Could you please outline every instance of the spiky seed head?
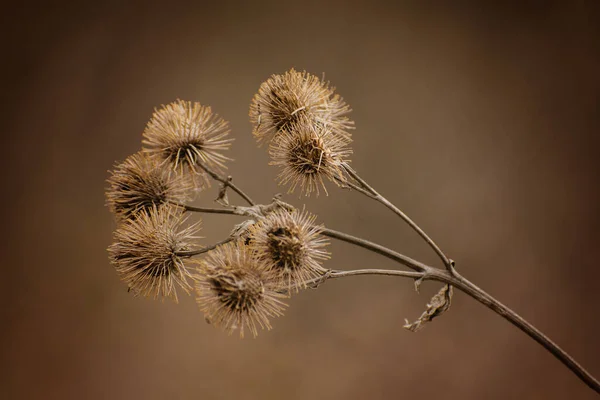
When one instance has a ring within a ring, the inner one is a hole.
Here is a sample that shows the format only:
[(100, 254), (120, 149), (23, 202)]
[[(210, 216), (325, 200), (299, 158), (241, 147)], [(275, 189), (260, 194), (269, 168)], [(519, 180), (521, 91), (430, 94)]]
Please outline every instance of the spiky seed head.
[(186, 221), (183, 212), (180, 208), (164, 205), (159, 207), (155, 206), (148, 210), (138, 212), (135, 217), (124, 221), (114, 234), (114, 242), (108, 249), (110, 259), (120, 277), (129, 287), (132, 292), (137, 295), (166, 298), (170, 298), (178, 302), (176, 289), (177, 285), (188, 294), (191, 287), (187, 280), (191, 276), (184, 263), (184, 258), (179, 253), (191, 249), (194, 234), (199, 230), (199, 222), (185, 228), (181, 225)]
[(127, 158), (123, 163), (116, 165), (107, 182), (109, 186), (106, 190), (107, 205), (112, 213), (116, 215), (118, 219), (126, 219), (131, 217), (139, 211), (149, 211), (155, 206), (159, 206), (164, 203), (171, 202), (181, 203), (191, 200), (194, 187), (193, 183), (188, 177), (176, 174), (143, 152), (138, 152)]
[(196, 102), (178, 100), (155, 111), (143, 134), (144, 138), (143, 142), (145, 151), (170, 165), (173, 169), (182, 172), (190, 171), (202, 177), (205, 184), (210, 183), (200, 164), (204, 164), (213, 169), (220, 171), (226, 168), (225, 162), (231, 159), (223, 155), (222, 151), (229, 149), (232, 139), (227, 138), (229, 131), (228, 122), (212, 112), (211, 108), (203, 106)]
[(354, 128), (354, 123), (347, 116), (351, 109), (340, 96), (334, 93), (335, 89), (317, 77), (306, 72), (298, 72), (292, 69), (282, 75), (273, 75), (266, 81), (261, 84), (251, 103), (249, 115), (253, 127), (253, 134), (259, 144), (268, 143), (281, 131), (288, 128), (300, 118), (306, 118), (313, 124), (326, 129), (349, 140), (352, 136), (348, 131)]
[(316, 217), (307, 212), (297, 210), (291, 211), (281, 208), (269, 214), (250, 227), (248, 234), (248, 245), (258, 259), (266, 263), (282, 286), (289, 290), (297, 290), (306, 287), (307, 282), (323, 275), (327, 270), (320, 265), (324, 260), (329, 258), (329, 253), (324, 249), (329, 243), (327, 238), (321, 235), (322, 227), (315, 225)]
[(256, 338), (258, 332), (258, 328), (271, 329), (269, 318), (282, 315), (285, 305), (281, 299), (285, 296), (281, 293), (268, 267), (262, 262), (254, 258), (252, 251), (245, 246), (242, 241), (238, 241), (220, 246), (208, 253), (206, 258), (198, 261), (199, 265), (195, 286), (199, 308), (205, 313), (207, 321), (231, 334), (238, 328), (241, 338), (247, 328)]
[(343, 167), (349, 163), (348, 157), (353, 151), (347, 147), (348, 141), (344, 137), (335, 134), (323, 127), (312, 124), (308, 120), (303, 118), (295, 122), (284, 129), (274, 138), (269, 147), (269, 151), (272, 161), (268, 164), (281, 167), (278, 179), (280, 186), (289, 184), (288, 193), (293, 192), (298, 185), (300, 189), (300, 193), (308, 196), (315, 191), (318, 196), (321, 187), (327, 193), (324, 181), (325, 177), (340, 187), (347, 181)]

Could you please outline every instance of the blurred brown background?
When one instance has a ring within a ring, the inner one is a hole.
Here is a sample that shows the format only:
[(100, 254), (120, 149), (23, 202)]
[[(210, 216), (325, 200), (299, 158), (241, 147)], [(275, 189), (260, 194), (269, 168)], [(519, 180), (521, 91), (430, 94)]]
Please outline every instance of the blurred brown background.
[[(408, 280), (367, 276), (334, 281), (292, 298), (286, 316), (273, 321), (275, 329), (253, 338), (229, 337), (205, 322), (191, 298), (184, 297), (179, 305), (131, 297), (109, 264), (106, 252), (115, 224), (103, 202), (107, 170), (140, 147), (141, 133), (154, 107), (180, 98), (212, 105), (215, 111), (230, 121), (235, 140), (230, 171), (254, 198), (267, 202), (278, 191), (266, 152), (254, 145), (247, 116), (249, 102), (262, 80), (293, 67), (326, 77), (354, 108), (355, 134), (353, 165), (364, 177), (407, 212), (455, 259), (461, 272), (535, 324), (599, 378), (600, 374), (599, 270), (599, 131), (600, 55), (597, 2), (546, 2), (535, 5), (476, 6), (468, 3), (392, 2), (201, 2), (113, 2), (78, 5), (17, 5), (3, 11), (5, 127), (2, 134), (4, 207), (0, 391), (1, 399), (390, 399), (395, 398), (508, 399), (590, 399), (598, 397), (559, 362), (513, 326), (459, 292), (450, 311), (416, 335), (402, 329), (404, 318), (415, 319), (439, 285), (427, 283), (418, 295)], [(378, 204), (330, 186), (330, 196), (307, 199), (287, 196), (296, 205), (306, 204), (327, 226), (373, 239), (431, 264), (438, 261), (410, 230)], [(329, 268), (397, 267), (383, 258), (334, 242)], [(237, 220), (226, 216), (206, 216), (204, 226), (205, 245), (220, 240)], [(208, 193), (197, 204), (210, 204), (215, 193)]]

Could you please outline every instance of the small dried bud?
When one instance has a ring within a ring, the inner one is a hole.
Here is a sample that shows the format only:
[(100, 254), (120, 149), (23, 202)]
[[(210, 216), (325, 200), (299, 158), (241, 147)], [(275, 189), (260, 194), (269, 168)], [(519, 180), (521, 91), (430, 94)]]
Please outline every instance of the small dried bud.
[(226, 169), (225, 162), (230, 159), (220, 152), (229, 149), (232, 139), (226, 138), (229, 133), (228, 123), (217, 115), (212, 113), (211, 108), (187, 101), (178, 100), (158, 110), (154, 113), (145, 130), (143, 143), (147, 152), (170, 164), (173, 169), (184, 172), (188, 170), (201, 175), (206, 183), (210, 184), (208, 178), (201, 167), (202, 163), (217, 170)]
[(345, 146), (349, 143), (342, 136), (336, 135), (325, 128), (310, 124), (306, 119), (302, 119), (282, 130), (269, 146), (269, 151), (272, 161), (268, 164), (283, 167), (278, 176), (279, 185), (291, 184), (287, 193), (293, 192), (297, 186), (300, 186), (301, 192), (308, 196), (313, 192), (319, 193), (320, 186), (327, 193), (323, 178), (325, 177), (339, 186), (343, 185), (347, 180), (344, 174), (344, 166), (349, 162), (347, 158), (353, 151)]
[(146, 296), (171, 298), (177, 303), (176, 285), (180, 286), (187, 294), (191, 288), (187, 280), (190, 275), (179, 252), (190, 250), (192, 240), (199, 227), (197, 223), (182, 230), (181, 226), (185, 220), (183, 211), (175, 207), (164, 205), (160, 207), (155, 206), (147, 212), (140, 212), (136, 214), (134, 219), (125, 220), (123, 224), (117, 229), (114, 235), (115, 242), (108, 248), (109, 257), (121, 278), (135, 294)]
[(266, 81), (262, 83), (250, 106), (250, 120), (254, 127), (253, 134), (260, 144), (271, 141), (281, 130), (286, 129), (300, 118), (306, 118), (313, 124), (326, 129), (349, 140), (351, 135), (348, 131), (354, 127), (354, 123), (345, 116), (352, 110), (339, 95), (334, 94), (335, 89), (317, 77), (306, 72), (298, 72), (292, 69), (282, 75), (273, 75)]
[(106, 191), (107, 204), (111, 212), (121, 219), (129, 218), (139, 211), (147, 211), (166, 202), (175, 202), (182, 203), (190, 200), (194, 187), (191, 180), (183, 176), (174, 174), (171, 170), (161, 165), (145, 153), (139, 152), (126, 159), (123, 163), (116, 165), (114, 171), (111, 171), (111, 176), (107, 181), (109, 185)]
[(258, 259), (267, 263), (283, 287), (297, 290), (306, 286), (307, 282), (322, 275), (327, 271), (321, 265), (322, 261), (329, 258), (329, 254), (324, 248), (328, 243), (327, 238), (321, 235), (321, 227), (314, 225), (316, 217), (306, 212), (290, 211), (283, 209), (278, 209), (260, 220), (250, 227), (248, 235), (248, 245), (254, 252)]
[(221, 327), (231, 335), (235, 329), (239, 329), (240, 337), (244, 337), (244, 330), (249, 329), (253, 336), (257, 336), (257, 328), (272, 329), (268, 318), (282, 315), (285, 305), (281, 300), (284, 296), (279, 292), (271, 273), (266, 265), (253, 257), (252, 251), (239, 242), (225, 244), (208, 253), (207, 257), (199, 262), (200, 266), (196, 281), (197, 301), (207, 320), (216, 326)]

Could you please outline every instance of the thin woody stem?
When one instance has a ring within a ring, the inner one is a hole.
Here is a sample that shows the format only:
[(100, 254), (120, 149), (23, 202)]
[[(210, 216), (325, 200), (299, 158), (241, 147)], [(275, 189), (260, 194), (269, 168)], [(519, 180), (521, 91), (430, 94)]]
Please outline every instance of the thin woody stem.
[(188, 251), (182, 251), (174, 253), (178, 256), (185, 257), (191, 257), (205, 253), (214, 249), (217, 247), (232, 241), (234, 239), (231, 237), (228, 238), (223, 240), (219, 242), (204, 248), (198, 250)]
[(306, 283), (310, 285), (318, 285), (330, 279), (361, 275), (376, 275), (395, 276), (420, 280), (432, 280), (449, 284), (458, 289), (501, 316), (536, 341), (574, 373), (588, 386), (600, 394), (600, 382), (596, 379), (584, 368), (559, 346), (534, 326), (512, 310), (466, 279), (452, 276), (450, 272), (435, 268), (429, 267), (427, 272), (421, 272), (375, 269), (366, 269), (343, 271), (331, 270), (320, 278), (316, 278)]
[(220, 182), (224, 185), (230, 188), (246, 201), (249, 205), (254, 206), (255, 204), (250, 197), (232, 182), (232, 176), (226, 177), (220, 174), (212, 169), (205, 163), (197, 159), (197, 162), (203, 170), (211, 176), (215, 180)]
[[(419, 280), (432, 280), (452, 285), (458, 289), (504, 318), (540, 344), (560, 361), (587, 385), (600, 394), (600, 383), (566, 352), (539, 330), (512, 310), (466, 279), (453, 271), (443, 270), (429, 266), (376, 243), (341, 232), (322, 227), (318, 227), (323, 235), (363, 248), (393, 260), (414, 270), (412, 271), (374, 269), (365, 269), (349, 271), (340, 271), (332, 270), (320, 277), (307, 282), (308, 286), (321, 284), (327, 280), (360, 275), (380, 275), (404, 277)], [(216, 209), (207, 209), (185, 206), (188, 211), (205, 212), (212, 212)], [(219, 209), (219, 213), (235, 215), (240, 214), (232, 209)], [(209, 250), (203, 249), (196, 252), (200, 253)]]
[(353, 170), (350, 166), (346, 165), (345, 169), (350, 176), (361, 185), (364, 190), (359, 192), (365, 194), (364, 191), (366, 191), (372, 195), (366, 195), (381, 203), (403, 219), (434, 251), (440, 258), (449, 272), (455, 273), (452, 262), (432, 239), (407, 215), (373, 188)]
[(428, 272), (434, 268), (426, 265), (407, 256), (403, 255), (381, 245), (341, 232), (326, 228), (320, 228), (322, 235), (344, 241), (349, 243), (366, 249), (391, 259), (404, 265), (418, 272)]
[(171, 202), (171, 204), (181, 207), (185, 209), (185, 211), (196, 212), (206, 213), (221, 214), (229, 214), (236, 215), (235, 211), (232, 209), (221, 208), (201, 207), (191, 206), (175, 202)]
[(507, 320), (541, 345), (581, 379), (585, 384), (598, 393), (600, 393), (600, 382), (584, 368), (570, 355), (548, 337), (529, 322), (516, 313), (511, 309), (463, 277), (458, 277), (452, 276), (450, 272), (438, 270), (428, 277), (424, 277), (425, 280), (430, 279), (446, 283), (454, 286)]
[[(421, 272), (434, 268), (425, 265), (422, 263), (409, 257), (396, 252), (379, 244), (341, 232), (327, 228), (321, 227), (317, 227), (323, 235), (347, 242), (367, 249), (376, 253), (384, 256), (402, 264), (416, 271)], [(239, 215), (234, 209), (221, 209), (194, 207), (185, 205), (180, 205), (188, 211), (195, 212), (218, 213), (222, 214)]]

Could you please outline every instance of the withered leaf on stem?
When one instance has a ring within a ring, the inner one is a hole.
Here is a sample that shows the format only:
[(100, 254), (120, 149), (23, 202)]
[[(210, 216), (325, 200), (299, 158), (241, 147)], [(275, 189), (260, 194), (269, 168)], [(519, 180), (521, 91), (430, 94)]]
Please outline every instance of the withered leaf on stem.
[(450, 308), (453, 293), (453, 289), (451, 285), (444, 285), (437, 294), (435, 294), (427, 305), (427, 309), (422, 314), (415, 322), (411, 323), (405, 319), (405, 323), (404, 328), (410, 331), (415, 332), (420, 330), (429, 322), (446, 311)]

